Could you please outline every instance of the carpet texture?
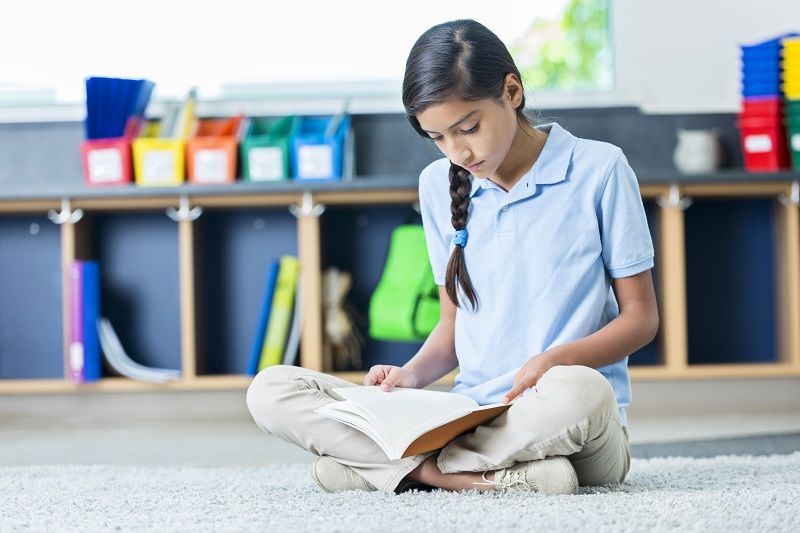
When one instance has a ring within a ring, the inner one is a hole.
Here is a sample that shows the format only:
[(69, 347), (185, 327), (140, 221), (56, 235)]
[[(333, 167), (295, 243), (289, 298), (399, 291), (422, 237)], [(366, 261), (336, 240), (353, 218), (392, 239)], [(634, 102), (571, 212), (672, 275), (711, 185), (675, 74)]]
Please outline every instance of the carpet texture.
[(286, 464), (259, 468), (221, 467), (29, 466), (0, 468), (0, 531), (379, 531), (560, 531), (800, 531), (800, 451), (789, 455), (634, 459), (627, 481), (619, 487), (583, 488), (578, 496), (550, 496), (519, 492), (494, 493), (430, 491), (411, 491), (399, 495), (350, 491), (334, 494), (323, 493), (312, 483), (309, 464)]

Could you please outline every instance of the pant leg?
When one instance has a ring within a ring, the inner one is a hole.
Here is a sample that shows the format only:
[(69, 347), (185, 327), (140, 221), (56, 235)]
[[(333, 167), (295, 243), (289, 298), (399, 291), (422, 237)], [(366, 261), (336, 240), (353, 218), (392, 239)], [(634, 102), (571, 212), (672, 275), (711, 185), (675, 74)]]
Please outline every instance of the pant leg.
[(323, 405), (340, 400), (330, 395), (331, 388), (356, 386), (351, 382), (319, 372), (294, 366), (278, 365), (266, 368), (257, 374), (248, 388), (246, 399), (248, 408), (256, 423), (262, 430), (295, 444), (318, 456), (327, 455), (351, 468), (379, 490), (393, 492), (400, 481), (432, 453), (423, 454), (394, 461), (390, 461), (377, 444), (361, 432), (346, 425), (313, 412)]
[(489, 424), (477, 427), (475, 431), (457, 438), (442, 449), (437, 460), (438, 468), (444, 473), (469, 471), (474, 472), (508, 467), (516, 463), (541, 459), (554, 455), (568, 456), (573, 464), (581, 485), (598, 485), (621, 482), (627, 473), (630, 461), (627, 437), (622, 427), (615, 396), (609, 381), (594, 369), (576, 365), (554, 367), (544, 374), (535, 387), (529, 390), (504, 413)]

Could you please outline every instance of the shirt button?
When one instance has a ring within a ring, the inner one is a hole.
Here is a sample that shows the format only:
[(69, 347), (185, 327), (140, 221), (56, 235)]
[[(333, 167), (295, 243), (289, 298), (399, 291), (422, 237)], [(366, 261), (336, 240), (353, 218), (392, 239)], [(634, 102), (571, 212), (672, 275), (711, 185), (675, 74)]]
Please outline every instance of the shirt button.
[(509, 206), (508, 205), (504, 205), (501, 210), (504, 212), (507, 212), (509, 208)]

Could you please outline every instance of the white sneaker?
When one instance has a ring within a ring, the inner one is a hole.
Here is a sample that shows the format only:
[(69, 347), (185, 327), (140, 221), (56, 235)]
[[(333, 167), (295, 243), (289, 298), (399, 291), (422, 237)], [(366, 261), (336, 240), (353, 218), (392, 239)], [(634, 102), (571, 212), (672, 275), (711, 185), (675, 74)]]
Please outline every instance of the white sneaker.
[(320, 456), (314, 462), (312, 466), (312, 477), (318, 486), (327, 492), (331, 493), (346, 490), (355, 490), (374, 491), (376, 489), (348, 466), (340, 463), (329, 456)]
[(539, 492), (545, 494), (575, 494), (578, 489), (578, 480), (574, 468), (568, 459), (563, 456), (552, 456), (544, 459), (518, 463), (507, 468), (495, 470), (494, 482), (486, 478), (486, 471), (481, 475), (485, 483), (472, 482), (476, 485), (492, 485), (500, 489), (515, 489)]

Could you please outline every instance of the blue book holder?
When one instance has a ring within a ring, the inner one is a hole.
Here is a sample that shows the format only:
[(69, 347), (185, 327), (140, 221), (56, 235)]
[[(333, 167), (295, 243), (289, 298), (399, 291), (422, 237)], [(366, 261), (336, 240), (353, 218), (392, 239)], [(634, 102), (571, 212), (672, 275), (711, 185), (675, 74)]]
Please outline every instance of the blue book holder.
[(345, 139), (350, 128), (350, 117), (347, 113), (338, 115), (322, 117), (302, 117), (296, 133), (292, 138), (292, 152), (291, 156), (292, 174), (295, 180), (341, 180), (343, 173), (343, 164)]

